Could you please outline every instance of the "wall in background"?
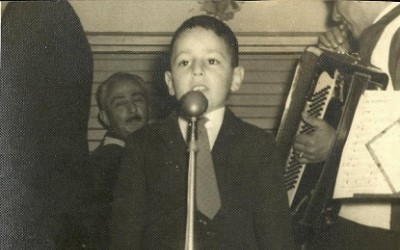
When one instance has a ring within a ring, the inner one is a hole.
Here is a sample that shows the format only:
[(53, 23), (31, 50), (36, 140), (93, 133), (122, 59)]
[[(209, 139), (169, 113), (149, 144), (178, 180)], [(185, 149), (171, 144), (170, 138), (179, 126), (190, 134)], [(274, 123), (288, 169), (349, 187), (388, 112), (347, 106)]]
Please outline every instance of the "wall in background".
[[(178, 0), (170, 0), (124, 1), (114, 0), (110, 1), (94, 0), (71, 0), (70, 2), (80, 17), (86, 31), (117, 32), (173, 32), (182, 21), (190, 16), (205, 13), (200, 10), (201, 6), (198, 1)], [(248, 1), (242, 2), (240, 11), (235, 13), (235, 18), (226, 22), (237, 32), (273, 32), (282, 31), (305, 32), (323, 31), (327, 12), (326, 4), (322, 1), (318, 0), (273, 0), (271, 1)]]
[[(165, 49), (174, 30), (186, 19), (193, 15), (204, 14), (198, 1), (187, 1), (183, 0), (177, 1), (150, 0), (144, 1), (126, 1), (72, 0), (71, 3), (78, 14), (95, 52), (108, 51), (155, 51)], [(241, 45), (242, 52), (266, 52), (299, 51), (306, 45), (315, 43), (317, 34), (326, 30), (326, 19), (328, 15), (328, 9), (325, 1), (313, 0), (296, 1), (282, 0), (273, 1), (246, 1), (241, 3), (241, 10), (235, 13), (235, 18), (226, 22), (238, 36), (238, 40)]]
[[(226, 22), (237, 35), (240, 46), (240, 62), (246, 69), (245, 80), (240, 91), (229, 98), (228, 105), (236, 114), (245, 120), (260, 127), (273, 131), (278, 127), (286, 96), (293, 76), (294, 68), (305, 47), (315, 44), (319, 33), (325, 31), (328, 12), (327, 5), (322, 1), (280, 1), (246, 1), (241, 4), (241, 10), (235, 13), (235, 18)], [(206, 14), (201, 9), (201, 5), (196, 1), (149, 0), (145, 1), (77, 1), (70, 1), (78, 14), (85, 29), (94, 54), (94, 78), (92, 103), (89, 126), (89, 146), (92, 151), (98, 144), (105, 132), (96, 119), (97, 111), (94, 95), (99, 83), (116, 71), (122, 71), (136, 73), (142, 76), (146, 80), (149, 90), (163, 86), (163, 72), (160, 63), (169, 43), (174, 30), (186, 19), (193, 15)], [(165, 103), (163, 97), (158, 94), (154, 99), (159, 109), (163, 110)]]

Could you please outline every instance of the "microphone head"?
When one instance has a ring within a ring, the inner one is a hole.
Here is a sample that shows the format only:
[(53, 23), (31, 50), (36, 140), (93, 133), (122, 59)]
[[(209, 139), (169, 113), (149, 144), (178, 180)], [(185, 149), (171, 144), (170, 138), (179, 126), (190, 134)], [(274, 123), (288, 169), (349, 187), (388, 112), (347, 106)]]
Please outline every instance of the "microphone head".
[(182, 115), (183, 116), (188, 118), (195, 117), (197, 118), (204, 114), (207, 109), (208, 105), (208, 101), (204, 94), (200, 91), (194, 91), (192, 90), (183, 95), (180, 101), (180, 108)]

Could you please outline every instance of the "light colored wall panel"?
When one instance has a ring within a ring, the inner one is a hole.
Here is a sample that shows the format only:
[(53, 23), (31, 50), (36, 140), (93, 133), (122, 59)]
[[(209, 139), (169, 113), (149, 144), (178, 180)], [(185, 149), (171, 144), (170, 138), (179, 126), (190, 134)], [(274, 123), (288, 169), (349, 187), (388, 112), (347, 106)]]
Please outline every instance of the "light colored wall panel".
[[(226, 104), (232, 109), (234, 113), (248, 122), (265, 129), (271, 130), (275, 130), (278, 126), (283, 106), (292, 77), (293, 71), (300, 54), (240, 54), (240, 64), (244, 66), (246, 70), (246, 75), (241, 88), (237, 93), (231, 95)], [(105, 132), (98, 122), (96, 117), (98, 112), (97, 106), (95, 100), (95, 92), (100, 83), (113, 73), (121, 70), (127, 72), (139, 74), (147, 80), (146, 86), (150, 91), (153, 87), (154, 79), (160, 79), (162, 73), (155, 71), (155, 67), (160, 59), (160, 54), (139, 53), (117, 54), (112, 54), (94, 53), (94, 77), (95, 81), (92, 90), (92, 102), (88, 127), (89, 131), (88, 137), (90, 150), (93, 150), (98, 144)]]
[[(240, 46), (240, 63), (245, 67), (246, 71), (244, 82), (240, 91), (229, 97), (228, 105), (238, 116), (262, 128), (273, 130), (277, 128), (296, 62), (306, 47), (316, 43), (318, 34), (326, 29), (325, 21), (328, 16), (328, 9), (324, 1), (312, 0), (298, 1), (280, 0), (270, 1), (246, 1), (241, 3), (241, 10), (235, 13), (235, 18), (226, 22), (237, 35)], [(92, 102), (89, 126), (89, 145), (91, 150), (95, 148), (105, 132), (96, 120), (97, 109), (94, 96), (99, 83), (115, 72), (120, 71), (136, 73), (145, 79), (148, 89), (152, 89), (155, 84), (162, 84), (163, 73), (159, 71), (161, 56), (166, 50), (175, 29), (186, 19), (193, 15), (204, 14), (198, 1), (174, 0), (121, 1), (89, 0), (72, 0), (71, 3), (80, 18), (94, 53), (94, 83), (92, 91)]]

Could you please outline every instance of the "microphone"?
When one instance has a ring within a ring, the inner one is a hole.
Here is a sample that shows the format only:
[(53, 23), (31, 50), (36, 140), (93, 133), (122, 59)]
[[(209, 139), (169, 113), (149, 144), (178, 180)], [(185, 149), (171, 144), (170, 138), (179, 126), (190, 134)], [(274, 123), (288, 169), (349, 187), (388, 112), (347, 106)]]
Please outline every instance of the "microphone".
[(192, 90), (183, 95), (180, 101), (181, 111), (182, 116), (187, 117), (185, 118), (190, 118), (194, 117), (197, 118), (204, 114), (207, 109), (208, 105), (208, 101), (204, 94), (200, 91), (194, 91)]

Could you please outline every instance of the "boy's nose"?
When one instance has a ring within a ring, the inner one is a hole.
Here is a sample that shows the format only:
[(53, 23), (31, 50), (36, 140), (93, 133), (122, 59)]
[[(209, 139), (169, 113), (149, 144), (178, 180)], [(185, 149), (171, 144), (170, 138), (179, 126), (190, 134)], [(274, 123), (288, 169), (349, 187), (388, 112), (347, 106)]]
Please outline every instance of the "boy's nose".
[(194, 61), (193, 66), (193, 74), (196, 75), (203, 75), (204, 71), (202, 62), (198, 61)]

